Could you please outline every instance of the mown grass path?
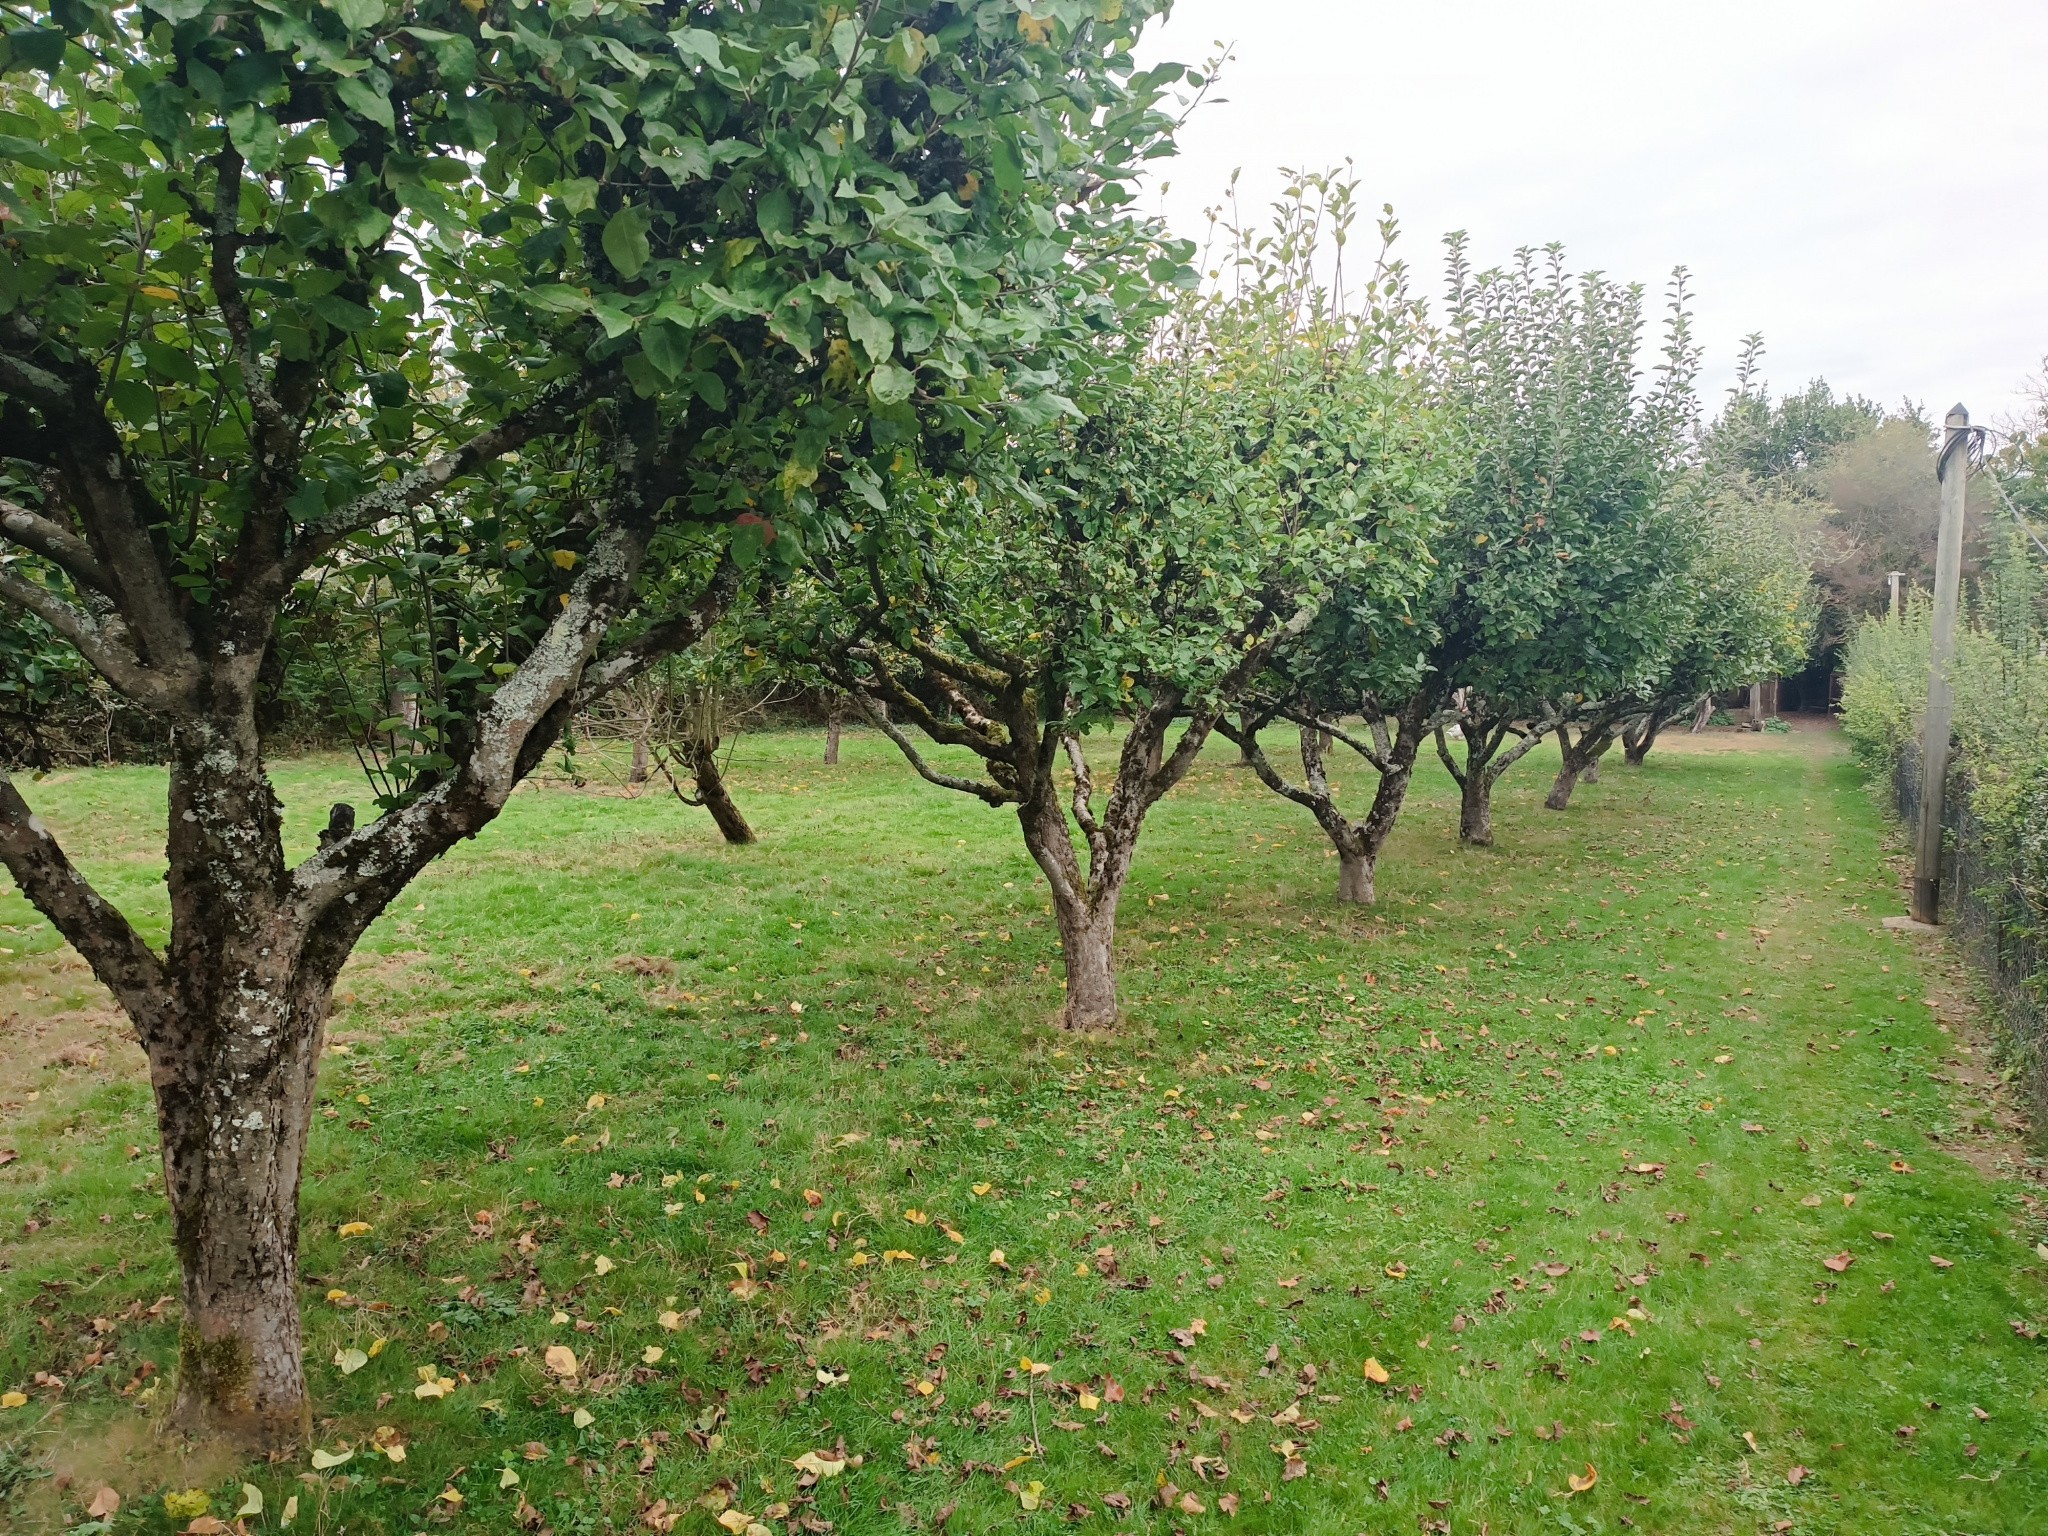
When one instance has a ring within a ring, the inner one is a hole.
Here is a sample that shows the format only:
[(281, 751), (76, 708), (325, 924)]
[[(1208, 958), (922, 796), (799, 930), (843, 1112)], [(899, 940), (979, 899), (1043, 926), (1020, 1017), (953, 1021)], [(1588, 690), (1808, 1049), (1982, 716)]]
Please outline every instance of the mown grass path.
[[(1012, 818), (912, 781), (884, 741), (856, 735), (833, 770), (806, 734), (746, 739), (733, 783), (763, 843), (734, 851), (676, 802), (540, 789), (434, 872), (379, 926), (342, 986), (304, 1200), (308, 1327), (328, 1470), (190, 1462), (144, 1432), (175, 1351), (174, 1287), (140, 1065), (79, 971), (17, 897), (0, 898), (10, 1021), (0, 1045), (0, 1308), (0, 1385), (30, 1400), (0, 1414), (0, 1523), (53, 1527), (107, 1483), (125, 1499), (115, 1530), (177, 1530), (159, 1495), (200, 1484), (227, 1517), (254, 1484), (270, 1531), (296, 1495), (298, 1531), (637, 1530), (901, 1531), (1090, 1528), (1155, 1531), (2016, 1532), (2048, 1529), (2048, 1366), (2039, 1231), (2022, 1192), (1945, 1153), (1957, 1041), (1928, 1006), (1918, 952), (1878, 925), (1898, 905), (1878, 817), (1834, 735), (1680, 741), (1546, 813), (1540, 756), (1503, 784), (1497, 850), (1460, 851), (1448, 781), (1426, 773), (1382, 870), (1379, 908), (1344, 912), (1316, 829), (1216, 752), (1147, 826), (1120, 943), (1129, 1021), (1112, 1039), (1059, 1034), (1055, 932)], [(57, 776), (31, 796), (128, 910), (160, 924), (160, 776), (122, 770)], [(344, 764), (323, 759), (281, 771), (293, 825), (309, 842), (330, 798), (362, 796)]]

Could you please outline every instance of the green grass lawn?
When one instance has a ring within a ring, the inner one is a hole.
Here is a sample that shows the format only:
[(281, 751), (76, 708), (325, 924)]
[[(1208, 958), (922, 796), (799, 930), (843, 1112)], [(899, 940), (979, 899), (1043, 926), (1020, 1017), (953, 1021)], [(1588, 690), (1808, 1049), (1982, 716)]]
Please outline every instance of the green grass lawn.
[[(111, 1484), (119, 1532), (179, 1530), (161, 1494), (200, 1487), (223, 1518), (260, 1490), (248, 1529), (355, 1533), (532, 1529), (759, 1533), (1099, 1529), (1201, 1532), (2022, 1532), (2048, 1530), (2048, 1370), (2042, 1264), (2017, 1182), (1994, 1183), (1936, 1145), (1960, 1114), (1941, 1069), (1957, 1045), (1928, 1006), (1914, 943), (1878, 927), (1899, 906), (1879, 819), (1837, 736), (1684, 739), (1546, 813), (1542, 754), (1502, 784), (1497, 850), (1460, 850), (1450, 782), (1430, 764), (1382, 867), (1377, 910), (1340, 910), (1321, 835), (1218, 751), (1150, 818), (1125, 907), (1120, 953), (1127, 1022), (1112, 1038), (1060, 1034), (1056, 932), (1012, 816), (917, 782), (882, 739), (854, 734), (832, 770), (809, 734), (746, 737), (732, 779), (762, 843), (733, 850), (675, 800), (540, 788), (433, 871), (375, 929), (341, 985), (303, 1198), (306, 1310), (319, 1446), (347, 1461), (233, 1467), (158, 1438), (178, 1308), (145, 1079), (84, 974), (16, 896), (0, 897), (0, 977), (15, 1015), (0, 1038), (0, 1257), (0, 1385), (30, 1400), (0, 1414), (0, 1527), (55, 1529)], [(127, 769), (58, 775), (27, 790), (105, 889), (161, 937), (161, 774)], [(367, 799), (347, 762), (325, 758), (279, 771), (294, 830), (309, 845), (330, 798)]]

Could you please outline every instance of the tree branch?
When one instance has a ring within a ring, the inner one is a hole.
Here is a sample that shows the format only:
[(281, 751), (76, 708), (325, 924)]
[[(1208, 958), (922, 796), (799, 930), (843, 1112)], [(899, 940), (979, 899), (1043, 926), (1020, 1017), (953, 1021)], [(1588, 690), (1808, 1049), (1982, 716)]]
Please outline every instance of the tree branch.
[(11, 777), (0, 770), (0, 858), (27, 899), (44, 914), (87, 963), (132, 1020), (145, 1044), (163, 1037), (172, 1022), (162, 963), (120, 912), (98, 895), (21, 797)]
[(80, 584), (108, 596), (112, 596), (112, 582), (85, 541), (53, 519), (48, 518), (6, 497), (0, 497), (0, 533), (56, 564)]
[(349, 537), (433, 496), (453, 481), (530, 442), (568, 429), (584, 409), (606, 396), (622, 376), (606, 368), (571, 380), (457, 447), (336, 509), (304, 524), (289, 564), (290, 575), (301, 573)]
[(143, 708), (160, 711), (177, 709), (190, 692), (185, 686), (148, 666), (128, 647), (85, 612), (5, 566), (0, 566), (0, 599), (41, 619), (72, 645), (86, 661), (124, 695)]
[(897, 746), (920, 777), (935, 785), (971, 795), (994, 807), (1022, 802), (1019, 794), (995, 785), (951, 775), (932, 768), (921, 755), (912, 741), (883, 711), (876, 709), (866, 690), (857, 685), (846, 690), (865, 718)]

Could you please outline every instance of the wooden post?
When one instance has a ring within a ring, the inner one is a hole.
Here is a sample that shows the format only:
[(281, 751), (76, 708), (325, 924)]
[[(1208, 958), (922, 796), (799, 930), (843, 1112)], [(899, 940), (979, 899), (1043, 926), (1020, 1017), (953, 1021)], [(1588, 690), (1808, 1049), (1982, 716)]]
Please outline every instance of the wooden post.
[(1889, 598), (1888, 619), (1895, 622), (1901, 617), (1901, 584), (1904, 572), (1893, 571), (1886, 573), (1889, 589)]
[(1942, 493), (1935, 582), (1928, 693), (1922, 740), (1922, 783), (1911, 916), (1920, 923), (1938, 923), (1943, 800), (1953, 718), (1953, 676), (1959, 601), (1961, 552), (1971, 437), (1967, 410), (1959, 403), (1947, 413), (1938, 470)]

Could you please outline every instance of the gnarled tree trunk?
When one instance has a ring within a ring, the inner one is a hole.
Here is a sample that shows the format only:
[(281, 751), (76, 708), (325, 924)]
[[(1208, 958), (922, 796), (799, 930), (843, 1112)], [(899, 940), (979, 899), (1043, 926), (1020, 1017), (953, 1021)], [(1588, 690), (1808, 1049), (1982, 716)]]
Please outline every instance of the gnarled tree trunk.
[(1255, 724), (1248, 719), (1234, 732), (1224, 723), (1218, 726), (1237, 741), (1244, 756), (1270, 790), (1310, 810), (1338, 856), (1337, 900), (1346, 904), (1371, 905), (1376, 901), (1376, 862), (1397, 823), (1434, 701), (1426, 695), (1417, 695), (1396, 712), (1391, 738), (1382, 719), (1370, 722), (1375, 742), (1370, 746), (1349, 734), (1340, 737), (1376, 769), (1378, 781), (1372, 803), (1365, 818), (1353, 823), (1338, 806), (1327, 776), (1325, 754), (1340, 735), (1323, 721), (1301, 724), (1299, 743), (1305, 783), (1299, 787), (1284, 779), (1258, 745)]
[(1568, 807), (1578, 782), (1597, 783), (1600, 759), (1613, 744), (1617, 719), (1604, 711), (1586, 723), (1574, 741), (1569, 723), (1561, 722), (1555, 727), (1561, 751), (1561, 767), (1545, 800), (1545, 808), (1562, 811)]
[[(1460, 839), (1470, 846), (1491, 846), (1493, 835), (1492, 791), (1499, 778), (1557, 726), (1554, 714), (1522, 726), (1509, 713), (1494, 714), (1483, 699), (1467, 692), (1457, 726), (1466, 751), (1462, 766), (1452, 752), (1442, 724), (1434, 730), (1438, 755), (1461, 789)], [(1512, 736), (1515, 745), (1506, 745)]]
[(728, 791), (717, 759), (718, 739), (699, 736), (691, 744), (693, 777), (695, 781), (698, 802), (709, 812), (723, 837), (729, 844), (742, 845), (755, 843), (756, 835)]
[(1491, 846), (1493, 839), (1493, 820), (1491, 798), (1493, 779), (1480, 770), (1470, 774), (1461, 786), (1460, 824), (1460, 841), (1473, 846)]

